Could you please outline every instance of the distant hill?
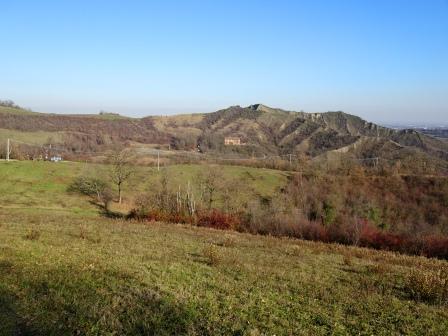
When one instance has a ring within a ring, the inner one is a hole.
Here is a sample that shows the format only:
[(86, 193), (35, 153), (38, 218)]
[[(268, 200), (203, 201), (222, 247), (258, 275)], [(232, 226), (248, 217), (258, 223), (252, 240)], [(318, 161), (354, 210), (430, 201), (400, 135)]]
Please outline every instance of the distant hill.
[[(366, 121), (356, 116), (339, 111), (335, 112), (311, 113), (289, 111), (273, 108), (260, 104), (256, 104), (246, 107), (234, 106), (211, 113), (187, 116), (159, 117), (149, 117), (156, 129), (161, 132), (170, 134), (179, 148), (198, 144), (203, 151), (214, 150), (221, 152), (230, 151), (272, 155), (292, 154), (303, 153), (312, 157), (316, 157), (335, 152), (350, 152), (357, 157), (361, 158), (376, 157), (383, 157), (394, 160), (415, 155), (420, 155), (444, 160), (448, 160), (448, 143), (413, 130), (396, 130), (380, 126)], [(239, 137), (245, 146), (224, 146), (224, 137)]]
[(0, 106), (0, 135), (2, 130), (14, 130), (27, 133), (29, 141), (33, 140), (32, 133), (45, 132), (53, 133), (58, 135), (59, 143), (69, 150), (86, 151), (93, 151), (98, 150), (106, 146), (120, 143), (122, 144), (129, 140), (144, 143), (165, 143), (170, 141), (170, 136), (167, 134), (163, 134), (153, 127), (150, 120), (135, 119), (109, 114), (87, 115), (74, 115), (52, 114), (32, 112), (25, 110)]
[(443, 127), (445, 128), (442, 128), (416, 129), (420, 132), (424, 134), (430, 135), (434, 137), (445, 139), (448, 139), (448, 127)]
[[(255, 104), (247, 107), (234, 106), (211, 113), (165, 116), (152, 116), (141, 118), (129, 118), (109, 113), (98, 115), (70, 115), (37, 113), (15, 107), (0, 107), (0, 135), (2, 130), (25, 132), (31, 136), (33, 132), (47, 132), (57, 134), (60, 143), (69, 149), (94, 151), (114, 144), (130, 142), (144, 144), (170, 144), (172, 149), (191, 150), (199, 149), (204, 152), (235, 153), (250, 155), (268, 155), (303, 154), (312, 157), (320, 157), (342, 152), (349, 153), (358, 158), (382, 157), (392, 160), (411, 158), (416, 155), (425, 159), (448, 161), (448, 143), (415, 130), (396, 130), (380, 126), (357, 117), (340, 111), (335, 112), (311, 113), (288, 111), (259, 104)], [(226, 146), (223, 141), (227, 137), (238, 137), (243, 145), (239, 146)]]

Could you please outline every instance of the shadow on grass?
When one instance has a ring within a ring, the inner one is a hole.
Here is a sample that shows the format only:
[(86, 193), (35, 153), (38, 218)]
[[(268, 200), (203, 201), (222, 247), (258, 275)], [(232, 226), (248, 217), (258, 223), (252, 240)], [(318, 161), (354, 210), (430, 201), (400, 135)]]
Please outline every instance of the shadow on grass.
[[(169, 295), (139, 282), (130, 274), (109, 270), (96, 271), (75, 268), (67, 266), (55, 269), (46, 269), (22, 270), (14, 264), (9, 275), (0, 277), (0, 325), (0, 335), (79, 335), (102, 334), (133, 335), (178, 335), (187, 334), (193, 327), (197, 317), (194, 308), (189, 309)], [(17, 294), (5, 289), (8, 284), (8, 288), (17, 288)]]
[(113, 219), (126, 219), (126, 215), (122, 213), (118, 212), (115, 212), (110, 210), (106, 210), (103, 208), (101, 212), (101, 214), (104, 218), (105, 217)]
[[(6, 284), (2, 281), (0, 281), (0, 336), (7, 335), (38, 335), (38, 332), (32, 332), (26, 325), (26, 324), (19, 314), (18, 314), (16, 305), (17, 299), (16, 295), (12, 292), (6, 288)], [(14, 264), (6, 260), (0, 260), (0, 274), (6, 274), (6, 272), (12, 272)], [(0, 280), (2, 280), (1, 275)]]
[(109, 210), (110, 209), (106, 209), (104, 205), (94, 201), (95, 200), (89, 200), (89, 203), (93, 205), (99, 209), (101, 216), (113, 219), (125, 219), (126, 217), (127, 216), (122, 213), (118, 212)]
[(13, 335), (41, 335), (37, 332), (34, 332), (30, 329), (19, 315), (16, 308), (15, 303), (18, 299), (12, 293), (0, 287), (0, 336)]

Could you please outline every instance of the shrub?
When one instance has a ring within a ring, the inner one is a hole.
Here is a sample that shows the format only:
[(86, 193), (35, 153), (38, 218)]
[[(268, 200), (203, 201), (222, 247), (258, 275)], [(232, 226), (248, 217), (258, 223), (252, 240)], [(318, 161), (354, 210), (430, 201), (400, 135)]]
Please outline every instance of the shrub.
[(111, 189), (108, 183), (98, 178), (92, 177), (80, 176), (75, 178), (68, 188), (68, 192), (74, 192), (89, 196), (93, 198), (98, 202), (102, 203), (105, 210), (108, 211), (109, 205), (113, 198), (113, 194)]
[(80, 176), (75, 178), (69, 186), (68, 189), (69, 192), (75, 192), (89, 196), (99, 196), (98, 194), (107, 187), (107, 183), (100, 179), (92, 177)]
[(376, 226), (381, 228), (383, 229), (387, 228), (387, 225), (384, 223), (382, 221), (380, 209), (379, 209), (375, 207), (370, 207), (367, 212), (367, 216), (369, 220), (369, 221), (373, 222)]
[(102, 203), (104, 208), (107, 211), (105, 212), (109, 211), (109, 206), (113, 199), (113, 194), (112, 190), (108, 187), (105, 187), (101, 192), (98, 197), (98, 200)]
[(423, 239), (422, 254), (428, 257), (434, 257), (442, 259), (448, 259), (448, 238), (442, 237), (428, 236)]
[(289, 208), (287, 202), (284, 198), (273, 199), (263, 198), (256, 202), (249, 203), (245, 213), (240, 215), (241, 221), (241, 230), (257, 234), (265, 234), (279, 236), (300, 237), (299, 226), (297, 222), (300, 217), (296, 209)]
[(330, 241), (328, 232), (327, 228), (320, 224), (321, 223), (313, 222), (303, 222), (300, 229), (301, 233), (301, 237), (308, 240), (317, 241), (328, 242)]
[(395, 251), (399, 251), (403, 249), (405, 245), (405, 242), (403, 237), (399, 235), (380, 231), (377, 229), (366, 225), (361, 233), (360, 242), (360, 246), (368, 247), (376, 249), (390, 250)]
[(209, 244), (202, 250), (202, 254), (205, 258), (208, 265), (213, 266), (217, 265), (218, 264), (222, 261), (222, 256), (219, 252), (218, 248), (215, 246), (211, 244)]
[(331, 225), (334, 221), (336, 217), (336, 211), (334, 207), (329, 203), (328, 202), (324, 202), (323, 207), (323, 223), (326, 225)]
[(404, 287), (413, 299), (424, 301), (437, 304), (448, 304), (448, 266), (437, 270), (421, 269), (413, 269), (408, 276)]
[(218, 210), (214, 209), (210, 211), (204, 211), (199, 213), (197, 219), (197, 225), (200, 226), (212, 228), (216, 229), (227, 230), (237, 229), (240, 225), (240, 220), (238, 216), (231, 214), (227, 214)]

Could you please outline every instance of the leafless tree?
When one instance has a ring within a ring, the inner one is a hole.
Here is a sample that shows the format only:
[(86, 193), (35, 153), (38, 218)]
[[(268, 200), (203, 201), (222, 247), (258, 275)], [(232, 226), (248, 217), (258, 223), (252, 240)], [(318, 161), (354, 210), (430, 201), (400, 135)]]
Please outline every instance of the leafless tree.
[(210, 169), (204, 174), (200, 176), (202, 187), (202, 198), (207, 206), (209, 210), (211, 209), (213, 204), (216, 200), (216, 194), (220, 187), (222, 182), (223, 177), (221, 173), (217, 170), (218, 168), (214, 166), (210, 166)]
[(352, 243), (354, 246), (358, 246), (361, 236), (364, 225), (363, 221), (361, 220), (356, 216), (351, 220), (352, 231), (351, 233), (352, 239)]
[(124, 150), (118, 151), (113, 153), (110, 157), (111, 165), (112, 163), (110, 174), (111, 179), (113, 183), (117, 186), (118, 192), (118, 201), (121, 205), (122, 201), (122, 187), (125, 182), (129, 179), (134, 172), (129, 162), (130, 155), (129, 151)]
[(196, 203), (194, 193), (191, 187), (190, 182), (191, 181), (188, 181), (187, 186), (185, 192), (183, 192), (180, 185), (178, 191), (176, 192), (177, 212), (180, 213), (184, 211), (185, 211), (191, 216), (195, 215), (196, 209)]

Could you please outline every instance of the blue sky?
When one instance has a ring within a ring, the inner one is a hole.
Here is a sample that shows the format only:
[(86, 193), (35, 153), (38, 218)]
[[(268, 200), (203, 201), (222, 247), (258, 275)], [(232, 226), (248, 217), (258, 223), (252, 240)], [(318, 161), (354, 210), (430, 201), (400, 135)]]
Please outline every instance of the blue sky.
[(96, 113), (101, 109), (134, 116), (213, 111), (231, 105), (246, 105), (257, 103), (294, 110), (315, 111), (342, 110), (378, 122), (448, 122), (448, 0), (418, 0), (250, 1), (205, 1), (94, 1), (36, 1), (0, 0), (0, 99), (12, 99), (21, 105), (40, 111), (67, 113)]

